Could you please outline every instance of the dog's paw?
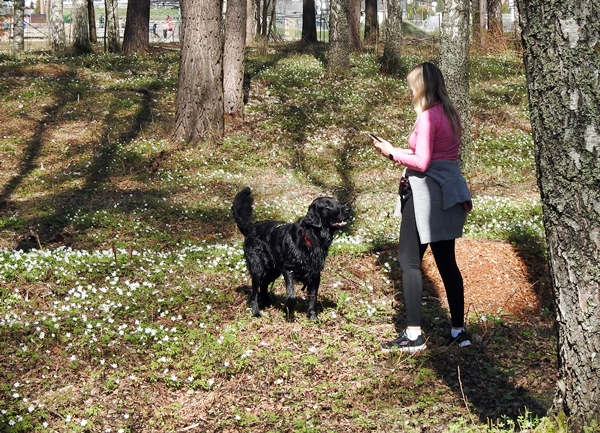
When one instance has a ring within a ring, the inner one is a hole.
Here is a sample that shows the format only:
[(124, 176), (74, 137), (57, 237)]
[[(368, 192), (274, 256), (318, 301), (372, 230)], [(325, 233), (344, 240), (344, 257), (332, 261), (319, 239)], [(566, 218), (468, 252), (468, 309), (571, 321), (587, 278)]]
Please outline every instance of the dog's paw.
[(309, 311), (308, 312), (308, 318), (313, 321), (319, 321), (317, 313), (313, 310)]
[(251, 309), (252, 307), (252, 315), (255, 317), (260, 317), (260, 309), (257, 302), (252, 302)]
[(295, 321), (295, 315), (293, 311), (286, 310), (285, 318), (286, 322), (291, 323)]

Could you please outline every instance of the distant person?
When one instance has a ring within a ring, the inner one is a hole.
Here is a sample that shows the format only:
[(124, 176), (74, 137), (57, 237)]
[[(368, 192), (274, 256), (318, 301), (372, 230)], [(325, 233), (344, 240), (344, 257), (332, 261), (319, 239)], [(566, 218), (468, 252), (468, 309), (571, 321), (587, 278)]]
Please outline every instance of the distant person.
[(384, 352), (394, 351), (415, 352), (426, 348), (426, 342), (421, 329), (421, 307), (423, 287), (421, 264), (426, 248), (430, 247), (445, 288), (451, 319), (451, 328), (447, 343), (454, 343), (461, 347), (471, 346), (470, 338), (464, 328), (464, 288), (462, 275), (457, 265), (455, 254), (455, 239), (461, 237), (467, 214), (471, 209), (471, 199), (467, 184), (462, 175), (458, 160), (462, 131), (459, 115), (448, 96), (443, 76), (438, 67), (426, 61), (414, 67), (407, 76), (413, 108), (417, 114), (417, 120), (408, 139), (408, 148), (397, 148), (385, 140), (372, 136), (373, 144), (377, 151), (394, 162), (406, 167), (400, 182), (399, 203), (402, 217), (399, 236), (398, 261), (402, 271), (402, 287), (406, 312), (406, 329), (394, 340), (380, 345)]
[(157, 28), (157, 24), (158, 23), (154, 22), (152, 27), (152, 31), (154, 35), (158, 37)]
[(173, 25), (171, 17), (168, 15), (166, 19), (166, 21), (167, 27), (169, 32), (173, 31)]
[(164, 39), (166, 39), (168, 35), (168, 26), (167, 22), (164, 22), (163, 25), (163, 35)]

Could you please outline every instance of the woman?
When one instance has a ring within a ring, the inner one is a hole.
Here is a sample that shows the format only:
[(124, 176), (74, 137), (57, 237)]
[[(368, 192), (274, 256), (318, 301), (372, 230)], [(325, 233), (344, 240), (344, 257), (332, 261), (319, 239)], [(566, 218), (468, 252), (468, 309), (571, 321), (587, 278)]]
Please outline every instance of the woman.
[(398, 261), (402, 271), (402, 281), (408, 328), (397, 338), (381, 345), (383, 352), (395, 350), (413, 352), (426, 349), (426, 342), (421, 330), (421, 303), (423, 286), (420, 263), (429, 244), (446, 290), (452, 325), (449, 341), (463, 347), (471, 346), (470, 339), (464, 329), (464, 289), (462, 275), (456, 263), (455, 252), (455, 239), (461, 236), (467, 213), (471, 208), (471, 199), (467, 185), (461, 173), (458, 160), (462, 131), (459, 115), (449, 99), (441, 71), (433, 63), (425, 62), (414, 67), (407, 76), (413, 107), (417, 114), (417, 120), (408, 140), (408, 149), (396, 148), (387, 141), (377, 137), (373, 139), (373, 145), (382, 155), (406, 167), (401, 182), (400, 195), (402, 217), (399, 240)]

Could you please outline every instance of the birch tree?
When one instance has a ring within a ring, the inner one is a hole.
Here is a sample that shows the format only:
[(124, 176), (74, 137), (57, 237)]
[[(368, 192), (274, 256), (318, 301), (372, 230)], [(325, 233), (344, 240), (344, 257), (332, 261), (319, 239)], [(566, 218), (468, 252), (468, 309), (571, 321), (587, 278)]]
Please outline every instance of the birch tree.
[(482, 45), (485, 40), (486, 28), (487, 0), (471, 0), (472, 33), (472, 39), (473, 43)]
[(449, 96), (460, 115), (463, 129), (463, 143), (460, 158), (464, 170), (469, 170), (470, 148), (470, 124), (469, 71), (470, 25), (469, 19), (470, 9), (470, 0), (445, 0), (440, 31), (440, 68), (443, 73)]
[(119, 24), (118, 4), (117, 0), (105, 0), (105, 10), (106, 14), (105, 27), (105, 50), (111, 53), (116, 53), (120, 52), (121, 46)]
[(50, 34), (51, 48), (52, 52), (56, 53), (64, 51), (66, 47), (66, 43), (64, 23), (63, 6), (62, 0), (52, 0), (50, 4)]
[(579, 432), (587, 421), (600, 419), (600, 317), (600, 263), (597, 256), (600, 244), (600, 9), (596, 0), (518, 0), (520, 13), (532, 129), (539, 187), (541, 192), (543, 215), (556, 310), (558, 345), (558, 384), (553, 407), (554, 412), (563, 412), (573, 420), (571, 431)]
[(496, 37), (502, 35), (503, 31), (502, 22), (502, 0), (488, 0), (487, 5), (488, 30), (492, 37)]
[(73, 0), (72, 7), (72, 20), (73, 42), (73, 48), (76, 52), (83, 53), (88, 53), (92, 51), (89, 36), (89, 28), (88, 17), (87, 0)]
[(24, 7), (25, 5), (24, 0), (15, 0), (13, 5), (14, 9), (13, 28), (13, 41), (12, 45), (13, 53), (14, 54), (18, 55), (24, 52)]

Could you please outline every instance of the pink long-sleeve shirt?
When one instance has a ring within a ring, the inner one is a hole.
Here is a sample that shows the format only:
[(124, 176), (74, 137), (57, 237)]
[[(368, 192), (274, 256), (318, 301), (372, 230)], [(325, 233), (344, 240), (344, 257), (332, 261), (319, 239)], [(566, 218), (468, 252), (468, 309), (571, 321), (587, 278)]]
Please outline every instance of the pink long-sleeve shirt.
[(424, 111), (418, 116), (413, 130), (408, 139), (408, 149), (404, 148), (395, 148), (392, 152), (393, 160), (407, 167), (424, 173), (429, 167), (432, 160), (457, 160), (460, 146), (460, 141), (455, 138), (449, 121), (443, 110), (441, 103), (436, 103), (430, 108)]

